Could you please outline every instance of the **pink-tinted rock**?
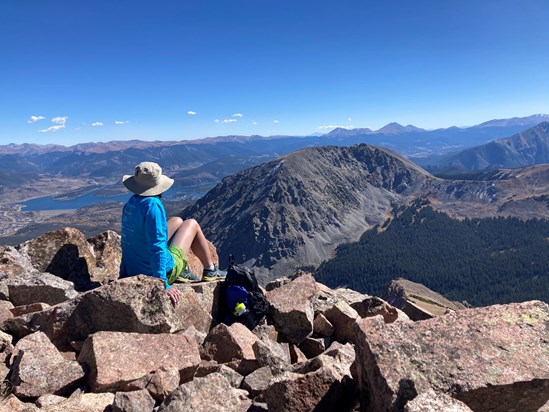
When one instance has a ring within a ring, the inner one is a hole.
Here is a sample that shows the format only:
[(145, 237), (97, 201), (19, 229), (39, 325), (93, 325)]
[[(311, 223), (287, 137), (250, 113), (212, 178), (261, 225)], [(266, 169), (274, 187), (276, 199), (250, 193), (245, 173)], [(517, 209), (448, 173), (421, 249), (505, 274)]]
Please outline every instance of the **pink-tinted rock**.
[(270, 412), (289, 411), (295, 412), (348, 410), (355, 401), (354, 392), (354, 387), (350, 378), (349, 368), (341, 365), (332, 358), (321, 355), (318, 357), (298, 367), (295, 372), (285, 372), (271, 379), (264, 395)]
[(48, 395), (44, 395), (38, 398), (35, 403), (39, 408), (43, 408), (54, 405), (58, 404), (67, 400), (67, 398), (61, 396), (49, 394)]
[(309, 337), (304, 340), (299, 346), (300, 349), (307, 358), (312, 358), (321, 354), (326, 350), (326, 338), (315, 338)]
[(263, 401), (263, 393), (268, 386), (270, 381), (273, 378), (273, 374), (270, 367), (264, 366), (251, 373), (251, 374), (245, 377), (242, 383), (242, 388), (248, 391), (254, 400)]
[(85, 340), (90, 334), (100, 331), (114, 331), (144, 333), (167, 333), (181, 330), (181, 324), (167, 295), (163, 283), (158, 279), (147, 276), (137, 276), (119, 280), (85, 293), (70, 301), (64, 302), (44, 311), (20, 316), (9, 320), (4, 323), (4, 329), (15, 336), (20, 337), (39, 330), (47, 334), (49, 338), (59, 346), (67, 345), (71, 341)]
[(260, 366), (254, 351), (254, 346), (257, 342), (261, 343), (258, 337), (253, 334), (250, 330), (240, 323), (235, 323), (230, 326), (223, 324), (219, 324), (211, 330), (204, 343), (204, 353), (203, 357), (207, 360), (214, 360), (219, 363), (227, 363), (231, 367), (241, 374), (247, 375)]
[(230, 383), (232, 387), (236, 388), (240, 388), (244, 377), (240, 374), (234, 370), (223, 364), (219, 364), (214, 361), (202, 361), (200, 365), (195, 374), (195, 377), (204, 377), (209, 375), (213, 373), (218, 373), (225, 377)]
[(46, 303), (42, 303), (38, 302), (40, 303), (35, 303), (23, 306), (18, 306), (11, 309), (11, 312), (14, 317), (16, 316), (20, 316), (29, 313), (38, 312), (50, 308), (51, 306)]
[(343, 342), (354, 342), (354, 326), (359, 317), (357, 312), (348, 304), (344, 301), (337, 301), (331, 308), (324, 312), (324, 315), (334, 327), (334, 331), (333, 338), (338, 341)]
[(145, 387), (153, 398), (158, 401), (163, 401), (173, 390), (179, 386), (180, 382), (180, 374), (178, 370), (174, 368), (168, 368), (164, 367), (158, 370), (157, 370), (149, 377), (147, 379)]
[(289, 342), (298, 344), (313, 333), (314, 310), (311, 301), (316, 292), (316, 283), (312, 275), (306, 274), (296, 278), (290, 282), (277, 288), (267, 292), (267, 298), (272, 306), (272, 318), (278, 331), (283, 338)]
[(204, 412), (240, 412), (247, 411), (252, 402), (248, 399), (246, 391), (239, 389), (233, 388), (227, 379), (218, 373), (213, 373), (205, 377), (195, 379), (180, 386), (169, 395), (157, 411), (160, 412), (179, 412), (183, 411)]
[(313, 324), (313, 330), (316, 335), (324, 337), (331, 337), (334, 332), (334, 328), (330, 321), (320, 312), (315, 318)]
[(199, 331), (192, 325), (183, 331), (176, 332), (178, 333), (182, 333), (186, 335), (189, 339), (196, 341), (199, 346), (203, 346), (202, 345), (207, 335), (207, 333), (205, 332)]
[(95, 259), (95, 267), (90, 277), (92, 281), (104, 284), (118, 279), (121, 260), (121, 256), (120, 235), (113, 231), (109, 230), (86, 240), (91, 245)]
[[(340, 364), (346, 368), (344, 373), (348, 374), (350, 370), (351, 366), (354, 362), (356, 358), (355, 350), (353, 345), (349, 343), (343, 344), (337, 342), (333, 342), (330, 346), (323, 354), (323, 355), (331, 357), (337, 360)], [(349, 368), (349, 371), (346, 369)]]
[(221, 282), (201, 282), (197, 283), (191, 283), (189, 286), (195, 291), (200, 302), (201, 306), (205, 311), (213, 316), (217, 316), (218, 311), (221, 288)]
[(404, 412), (436, 412), (440, 411), (447, 412), (473, 412), (467, 405), (460, 401), (453, 398), (449, 395), (431, 390), (428, 391), (407, 402), (404, 408)]
[(73, 361), (65, 361), (56, 348), (43, 332), (37, 332), (20, 340), (14, 348), (12, 366), (12, 374), (11, 381), (14, 387), (14, 393), (20, 397), (29, 398), (37, 397), (48, 394), (63, 395), (73, 388), (84, 376), (84, 371), (78, 363)]
[(78, 358), (79, 362), (87, 364), (89, 368), (88, 381), (93, 391), (102, 391), (131, 390), (133, 382), (161, 368), (174, 368), (178, 370), (182, 381), (191, 379), (200, 362), (200, 357), (197, 344), (181, 334), (147, 334), (112, 332), (98, 332), (89, 337), (84, 344)]
[(545, 303), (534, 301), (517, 304), (499, 305), (476, 309), (468, 309), (420, 322), (385, 324), (380, 317), (360, 320), (356, 329), (357, 375), (365, 410), (399, 410), (410, 400), (432, 389), (448, 394), (465, 403), (471, 410), (485, 411), (538, 410), (549, 398), (549, 306)]
[(2, 286), (2, 280), (7, 277), (17, 276), (23, 273), (35, 270), (28, 258), (26, 260), (14, 246), (0, 246), (0, 293), (1, 299), (7, 299), (7, 292)]
[(193, 327), (200, 332), (207, 333), (209, 332), (214, 322), (212, 315), (211, 309), (201, 301), (201, 296), (189, 285), (175, 284), (171, 287), (178, 289), (181, 293), (180, 303), (175, 308), (176, 315), (179, 320), (183, 330)]
[(13, 395), (10, 395), (5, 398), (0, 400), (0, 412), (37, 412), (42, 411), (31, 403), (23, 402)]
[(95, 269), (96, 262), (94, 252), (92, 247), (86, 240), (83, 234), (76, 229), (68, 227), (51, 232), (49, 232), (35, 239), (28, 241), (17, 247), (20, 252), (28, 257), (33, 267), (41, 272), (47, 272), (73, 282), (77, 291), (88, 290), (96, 286), (91, 280)]
[(1, 325), (4, 321), (13, 317), (13, 313), (11, 311), (14, 307), (12, 303), (10, 301), (4, 300), (0, 300), (0, 323)]
[(73, 282), (61, 279), (60, 277), (47, 273), (42, 273), (35, 271), (25, 272), (17, 276), (10, 276), (1, 281), (6, 285), (10, 301), (16, 306), (23, 306), (41, 302), (46, 304), (53, 305), (75, 298), (78, 294), (75, 290)]
[(105, 412), (110, 410), (110, 407), (114, 401), (114, 394), (110, 393), (81, 393), (83, 394), (72, 395), (66, 401), (48, 406), (41, 409), (44, 412)]
[(115, 395), (112, 407), (112, 412), (152, 412), (155, 404), (154, 400), (146, 389), (128, 392), (117, 392)]
[(292, 364), (297, 363), (306, 362), (308, 358), (306, 356), (297, 346), (298, 345), (290, 344), (289, 348), (290, 352), (290, 356), (291, 362)]
[(358, 315), (363, 318), (371, 317), (381, 315), (384, 319), (385, 323), (392, 323), (398, 319), (399, 315), (397, 308), (393, 307), (383, 300), (377, 297), (372, 296), (357, 302), (350, 303), (350, 306), (357, 311)]

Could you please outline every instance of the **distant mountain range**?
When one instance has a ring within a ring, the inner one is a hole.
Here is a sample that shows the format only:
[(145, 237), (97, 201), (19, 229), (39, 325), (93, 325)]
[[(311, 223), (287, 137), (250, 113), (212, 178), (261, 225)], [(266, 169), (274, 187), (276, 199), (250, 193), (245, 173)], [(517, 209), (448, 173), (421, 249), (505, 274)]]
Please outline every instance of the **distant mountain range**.
[(379, 129), (375, 131), (368, 128), (348, 129), (339, 127), (332, 130), (331, 132), (327, 133), (327, 136), (332, 137), (344, 137), (366, 135), (378, 134), (385, 135), (395, 135), (404, 133), (419, 132), (425, 132), (425, 129), (418, 128), (412, 125), (403, 126), (396, 122), (392, 122)]
[(1, 191), (16, 187), (22, 182), (36, 180), (38, 175), (42, 175), (87, 178), (114, 183), (123, 175), (129, 173), (137, 163), (145, 159), (158, 162), (170, 176), (181, 173), (184, 179), (175, 184), (192, 184), (194, 178), (198, 182), (217, 183), (223, 176), (303, 148), (327, 145), (349, 146), (359, 143), (366, 143), (386, 147), (408, 157), (421, 165), (432, 164), (432, 156), (438, 156), (488, 142), (495, 139), (507, 137), (524, 129), (526, 125), (533, 126), (548, 115), (535, 115), (529, 117), (501, 120), (493, 120), (480, 125), (467, 128), (454, 127), (428, 131), (411, 125), (403, 126), (396, 123), (391, 123), (376, 131), (365, 129), (336, 129), (322, 136), (225, 136), (186, 141), (116, 141), (104, 143), (86, 143), (68, 147), (57, 145), (15, 144), (0, 146), (0, 175), (5, 176)]
[(502, 168), (517, 168), (535, 164), (549, 163), (549, 122), (543, 122), (535, 126), (524, 131), (507, 138), (498, 139), (486, 144), (466, 149), (460, 153), (450, 156), (441, 159), (433, 165), (444, 170), (478, 170)]

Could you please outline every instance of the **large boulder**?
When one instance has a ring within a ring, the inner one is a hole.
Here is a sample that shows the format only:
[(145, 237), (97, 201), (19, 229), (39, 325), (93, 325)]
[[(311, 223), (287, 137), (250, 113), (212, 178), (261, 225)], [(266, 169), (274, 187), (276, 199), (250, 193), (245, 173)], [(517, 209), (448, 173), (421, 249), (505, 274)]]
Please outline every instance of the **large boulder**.
[(0, 412), (41, 412), (42, 410), (31, 403), (20, 401), (15, 395), (11, 394), (6, 397), (0, 401)]
[(214, 318), (216, 314), (219, 300), (220, 286), (220, 282), (203, 282), (195, 284), (180, 284), (176, 283), (171, 287), (179, 290), (181, 294), (181, 298), (180, 302), (175, 308), (176, 316), (179, 320), (183, 330), (193, 327), (198, 331), (207, 334), (215, 324)]
[(549, 306), (544, 302), (532, 301), (523, 303), (493, 306), (477, 309), (466, 309), (428, 320), (412, 323), (398, 322), (386, 325), (380, 317), (360, 320), (356, 329), (357, 371), (364, 411), (392, 410), (401, 410), (408, 401), (432, 389), (448, 394), (461, 401), (474, 411), (535, 411), (549, 400)]
[(219, 324), (211, 330), (204, 343), (204, 350), (203, 357), (207, 360), (214, 360), (219, 363), (225, 363), (232, 368), (241, 374), (246, 375), (252, 372), (261, 366), (257, 357), (254, 347), (256, 345), (266, 346), (262, 341), (243, 325), (239, 323), (235, 323), (230, 326), (223, 324)]
[(91, 244), (87, 242), (83, 233), (74, 228), (67, 227), (51, 232), (50, 232), (22, 244), (17, 247), (20, 253), (28, 257), (33, 267), (40, 272), (48, 272), (74, 283), (76, 290), (81, 291), (88, 290), (99, 285), (91, 281), (95, 269), (96, 263), (95, 255)]
[(182, 326), (173, 306), (167, 296), (164, 285), (159, 279), (141, 275), (134, 277), (122, 279), (83, 294), (74, 299), (57, 305), (43, 311), (24, 315), (7, 320), (4, 324), (4, 328), (15, 336), (20, 337), (39, 330), (44, 332), (57, 346), (63, 346), (72, 341), (83, 341), (91, 334), (100, 331), (113, 331), (143, 333), (169, 333), (179, 331)]
[(333, 338), (338, 341), (343, 342), (354, 342), (354, 326), (359, 317), (358, 313), (347, 303), (341, 300), (335, 303), (332, 307), (324, 312), (324, 315), (334, 327), (334, 331)]
[(48, 394), (54, 394), (61, 395), (73, 389), (84, 376), (84, 370), (78, 362), (65, 360), (43, 332), (37, 332), (22, 339), (16, 344), (13, 354), (11, 383), (13, 384), (15, 395), (25, 398), (36, 398)]
[(339, 410), (343, 411), (350, 410), (355, 402), (354, 394), (355, 390), (350, 373), (350, 364), (345, 364), (331, 356), (321, 355), (303, 364), (297, 364), (293, 371), (284, 372), (270, 380), (268, 386), (263, 392), (270, 412), (287, 412), (330, 411)]
[(72, 395), (65, 401), (40, 408), (42, 412), (102, 412), (109, 411), (114, 401), (115, 394), (110, 393), (80, 393), (76, 395)]
[(305, 274), (295, 278), (290, 282), (272, 290), (267, 292), (267, 298), (271, 304), (271, 315), (279, 333), (287, 342), (298, 344), (311, 335), (313, 331), (314, 312), (312, 303), (312, 299), (315, 295), (316, 291), (316, 282), (311, 274)]
[(112, 412), (150, 412), (154, 409), (155, 402), (147, 390), (143, 389), (142, 390), (127, 392), (116, 392), (112, 408)]
[(169, 395), (159, 408), (157, 412), (178, 412), (182, 411), (205, 412), (238, 412), (247, 411), (251, 404), (246, 391), (232, 387), (231, 384), (225, 377), (218, 373), (213, 373), (204, 377), (200, 377), (193, 380), (180, 386)]
[(40, 302), (54, 305), (75, 298), (78, 294), (74, 288), (74, 284), (70, 281), (64, 280), (57, 276), (47, 273), (36, 271), (24, 272), (16, 276), (3, 276), (0, 280), (7, 290), (8, 296), (7, 296), (14, 306), (22, 306)]
[(178, 370), (182, 381), (186, 381), (191, 379), (200, 362), (199, 346), (182, 334), (147, 334), (112, 332), (98, 332), (86, 339), (78, 358), (79, 362), (87, 364), (89, 368), (88, 382), (93, 391), (98, 392), (136, 389), (133, 383), (161, 368), (173, 368)]
[(448, 412), (473, 412), (470, 408), (462, 402), (446, 394), (430, 390), (409, 401), (408, 401), (404, 407), (404, 412), (435, 412), (439, 411)]

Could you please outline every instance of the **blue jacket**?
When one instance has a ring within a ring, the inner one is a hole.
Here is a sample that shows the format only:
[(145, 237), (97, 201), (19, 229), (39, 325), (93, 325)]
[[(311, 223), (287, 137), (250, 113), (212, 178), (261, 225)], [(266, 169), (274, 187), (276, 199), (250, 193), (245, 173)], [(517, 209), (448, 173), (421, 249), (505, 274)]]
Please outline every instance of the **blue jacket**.
[(168, 249), (168, 229), (165, 209), (160, 199), (156, 197), (145, 197), (133, 195), (124, 206), (122, 216), (122, 233), (121, 237), (122, 255), (120, 278), (142, 274), (162, 279), (166, 286), (166, 290), (170, 288), (166, 274), (172, 270), (174, 264), (173, 257)]

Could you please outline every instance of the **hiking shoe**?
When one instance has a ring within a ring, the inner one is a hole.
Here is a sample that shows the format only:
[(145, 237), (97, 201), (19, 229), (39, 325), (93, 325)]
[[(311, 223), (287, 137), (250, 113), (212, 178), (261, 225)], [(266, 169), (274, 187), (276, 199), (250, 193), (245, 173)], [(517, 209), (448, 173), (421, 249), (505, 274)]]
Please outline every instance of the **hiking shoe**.
[(200, 282), (201, 280), (200, 278), (195, 275), (187, 268), (176, 278), (175, 282), (182, 283), (189, 283)]
[(227, 272), (219, 269), (214, 265), (214, 269), (212, 270), (208, 269), (204, 269), (202, 279), (204, 281), (211, 281), (222, 280), (226, 278)]

